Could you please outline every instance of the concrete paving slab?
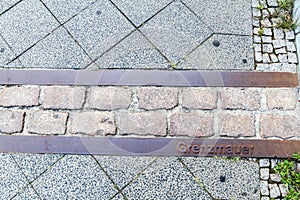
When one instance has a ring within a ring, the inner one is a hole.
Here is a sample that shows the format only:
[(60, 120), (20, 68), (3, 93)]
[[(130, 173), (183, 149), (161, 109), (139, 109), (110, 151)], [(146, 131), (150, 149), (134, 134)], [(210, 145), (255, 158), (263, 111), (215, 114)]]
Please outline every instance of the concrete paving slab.
[(113, 6), (113, 4), (108, 1), (104, 0), (99, 0), (81, 13), (66, 23), (65, 26), (71, 33), (79, 43), (88, 53), (93, 59), (97, 58), (106, 51), (122, 39), (132, 31), (134, 30), (134, 26)]
[(0, 183), (1, 198), (4, 199), (9, 199), (11, 198), (18, 193), (21, 189), (25, 187), (28, 183), (25, 177), (22, 173), (21, 171), (15, 163), (13, 159), (11, 158), (10, 154), (0, 154), (0, 167), (1, 171), (0, 175), (0, 179), (1, 185)]
[(247, 161), (242, 161), (226, 160), (221, 158), (217, 159), (211, 158), (183, 158), (182, 160), (195, 176), (203, 183), (205, 187), (212, 195), (216, 199), (237, 199), (242, 200), (255, 199), (259, 199), (260, 195), (259, 188), (259, 167), (258, 163)]
[(157, 199), (159, 196), (159, 199), (199, 199), (200, 196), (202, 200), (211, 199), (211, 198), (195, 181), (192, 176), (185, 167), (181, 164), (177, 158), (168, 157), (160, 158), (154, 163), (150, 166), (135, 180), (128, 186), (122, 191), (128, 199)]
[(2, 38), (0, 35), (0, 67), (3, 67), (4, 66), (15, 57), (14, 54), (9, 47)]
[(12, 48), (14, 52), (18, 55), (44, 37), (59, 25), (53, 16), (48, 11), (39, 0), (24, 0), (18, 4), (11, 9), (7, 12), (0, 16), (0, 33), (5, 39)]
[(94, 159), (90, 156), (68, 155), (63, 158), (45, 173), (41, 176), (32, 184), (41, 198), (44, 199), (108, 199), (118, 192), (117, 191), (112, 183), (101, 169)]
[(184, 61), (175, 68), (180, 69), (201, 69), (238, 70), (254, 70), (254, 55), (252, 47), (252, 36), (221, 35), (213, 35), (194, 51), (183, 60)]
[(33, 47), (20, 56), (19, 58), (25, 68), (45, 68), (49, 69), (53, 68), (58, 69), (77, 69), (86, 67), (86, 66), (93, 61), (88, 57), (84, 51), (71, 37), (63, 27), (59, 27), (61, 28), (57, 29), (49, 35), (43, 40), (38, 43)]
[(121, 0), (111, 0), (137, 27), (153, 16), (171, 2), (173, 1), (169, 0)]
[(179, 1), (175, 1), (165, 9), (146, 23), (140, 29), (152, 42), (172, 63), (176, 63), (183, 57), (189, 53), (212, 34), (212, 31), (195, 15), (185, 6)]
[(23, 200), (27, 199), (34, 200), (40, 200), (40, 198), (36, 193), (31, 186), (27, 186), (24, 190), (21, 191), (18, 195), (11, 199), (16, 200)]
[(96, 62), (99, 68), (107, 68), (111, 69), (113, 68), (124, 69), (128, 68), (135, 69), (168, 69), (168, 62), (160, 53), (139, 31), (135, 31), (128, 37), (121, 42), (112, 49), (99, 58)]
[(5, 11), (6, 11), (10, 8), (14, 6), (16, 3), (20, 1), (21, 0), (1, 0), (0, 3), (0, 15)]
[(54, 154), (11, 154), (14, 159), (19, 166), (22, 171), (29, 181), (31, 182), (33, 181), (50, 167), (64, 155)]
[(64, 23), (79, 12), (87, 7), (96, 1), (97, 0), (84, 0), (86, 1), (78, 0), (70, 0), (66, 1), (56, 0), (43, 0), (43, 1), (49, 9), (60, 22), (60, 23)]
[(252, 11), (251, 7), (252, 3), (252, 0), (234, 0), (230, 1), (226, 0), (213, 0), (215, 1), (207, 0), (183, 0), (184, 3), (204, 21), (206, 25), (207, 25), (216, 33), (236, 34), (247, 35), (252, 35)]
[(112, 179), (117, 185), (120, 188), (122, 188), (132, 180), (133, 180), (136, 175), (137, 175), (149, 166), (155, 159), (154, 157), (128, 157), (108, 156), (96, 156), (94, 157), (98, 160), (100, 164)]

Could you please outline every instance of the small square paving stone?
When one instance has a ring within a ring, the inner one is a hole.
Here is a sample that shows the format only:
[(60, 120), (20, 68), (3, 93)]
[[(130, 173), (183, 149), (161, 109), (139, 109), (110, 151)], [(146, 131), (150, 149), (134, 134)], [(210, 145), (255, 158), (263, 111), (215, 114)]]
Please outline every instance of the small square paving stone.
[(185, 6), (179, 1), (175, 1), (161, 12), (146, 23), (140, 29), (169, 60), (173, 63), (177, 63), (181, 58), (185, 56), (206, 39), (212, 34), (212, 31), (194, 14)]
[(0, 187), (1, 195), (1, 199), (10, 199), (20, 191), (21, 191), (21, 189), (25, 187), (28, 183), (25, 177), (12, 158), (10, 154), (0, 154), (0, 167), (1, 171), (0, 176), (0, 183), (1, 181)]
[(204, 22), (207, 25), (216, 33), (223, 33), (248, 35), (252, 35), (252, 17), (251, 0), (230, 0), (232, 1), (224, 0), (213, 0), (215, 1), (207, 0), (183, 0), (183, 2), (201, 18)]
[(26, 188), (21, 191), (18, 195), (13, 198), (13, 200), (23, 200), (27, 199), (34, 200), (40, 200), (40, 198), (37, 194), (32, 188), (31, 186), (27, 186)]
[(235, 199), (244, 200), (255, 199), (259, 199), (260, 196), (259, 191), (259, 185), (260, 181), (259, 176), (259, 167), (257, 163), (243, 160), (239, 161), (227, 160), (211, 158), (183, 158), (183, 161), (186, 165), (197, 178), (203, 183), (205, 188), (210, 192), (215, 199)]
[(91, 61), (89, 58), (79, 46), (71, 37), (65, 30), (65, 29), (61, 27), (49, 35), (43, 40), (36, 44), (34, 47), (27, 51), (19, 58), (25, 68), (46, 68), (48, 69), (51, 68), (65, 69), (74, 69), (83, 68), (87, 66)]
[(0, 35), (0, 67), (3, 67), (8, 63), (13, 60), (14, 56), (15, 58), (14, 54), (9, 47), (2, 38)]
[(29, 181), (33, 181), (44, 172), (49, 168), (63, 156), (64, 155), (54, 154), (28, 154), (30, 153), (23, 154), (17, 153), (19, 154), (12, 154), (12, 156), (16, 162), (19, 166), (24, 175), (26, 176)]
[(120, 189), (122, 188), (132, 180), (134, 179), (136, 175), (137, 175), (148, 167), (155, 159), (154, 157), (133, 157), (125, 156), (127, 157), (113, 156), (98, 156), (94, 157), (99, 161), (100, 164)]
[(178, 65), (177, 68), (184, 69), (217, 69), (221, 70), (223, 69), (247, 70), (253, 70), (254, 66), (254, 58), (252, 46), (252, 37), (248, 36), (222, 35), (214, 35), (206, 41), (183, 60), (183, 62)]
[(24, 0), (8, 11), (0, 16), (0, 33), (5, 39), (12, 48), (14, 52), (18, 55), (44, 37), (59, 25), (53, 16), (48, 11), (39, 0)]
[(88, 53), (93, 59), (97, 58), (106, 51), (122, 39), (132, 31), (134, 30), (134, 26), (117, 10), (110, 1), (106, 0), (99, 0), (93, 4), (88, 8), (66, 23), (65, 26), (71, 33), (79, 43)]
[(128, 186), (122, 191), (128, 199), (202, 199), (200, 200), (212, 199), (194, 179), (187, 169), (179, 162), (177, 158), (169, 157), (165, 158), (160, 158), (143, 172), (143, 173)]
[(135, 31), (135, 32), (121, 42), (109, 51), (107, 52), (97, 60), (97, 65), (101, 68), (119, 68), (148, 69), (164, 68), (164, 69), (168, 68), (168, 62), (160, 53), (139, 31)]
[(141, 25), (144, 22), (150, 18), (171, 2), (171, 0), (121, 0), (112, 0), (117, 7), (137, 26)]
[(66, 1), (56, 0), (43, 0), (43, 1), (46, 5), (60, 22), (60, 23), (64, 23), (65, 22), (82, 10), (86, 8), (91, 4), (95, 2), (97, 0), (70, 0)]
[(32, 184), (35, 189), (42, 199), (110, 199), (117, 191), (112, 183), (101, 169), (94, 159), (90, 156), (67, 155), (41, 176), (35, 181)]

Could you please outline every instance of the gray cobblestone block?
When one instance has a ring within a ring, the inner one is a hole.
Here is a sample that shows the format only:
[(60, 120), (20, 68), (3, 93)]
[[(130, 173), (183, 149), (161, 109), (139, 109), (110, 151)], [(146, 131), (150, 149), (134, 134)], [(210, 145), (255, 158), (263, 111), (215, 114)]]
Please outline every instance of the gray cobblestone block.
[(289, 31), (286, 31), (285, 33), (286, 39), (291, 40), (295, 39), (295, 34), (293, 30)]
[(291, 72), (296, 73), (297, 71), (297, 65), (296, 64), (284, 63), (282, 65), (282, 70), (281, 71), (287, 72)]
[(23, 127), (24, 112), (23, 111), (19, 111), (13, 110), (15, 111), (7, 110), (0, 110), (0, 132), (3, 133), (7, 133), (9, 134), (14, 133), (18, 133), (22, 131)]
[(283, 31), (279, 29), (274, 28), (273, 30), (274, 34), (274, 38), (277, 39), (284, 39), (285, 36), (284, 31)]
[(252, 0), (252, 8), (256, 8), (260, 5), (260, 1), (258, 0)]
[(206, 110), (215, 109), (217, 106), (217, 100), (218, 96), (217, 95), (217, 91), (212, 88), (187, 88), (182, 90), (182, 106), (189, 109), (201, 109)]
[(27, 124), (26, 129), (28, 133), (40, 134), (55, 135), (60, 135), (65, 134), (67, 117), (68, 117), (68, 113), (64, 112), (45, 111), (39, 110), (37, 111), (31, 111), (27, 112), (26, 117)]
[(267, 196), (262, 196), (260, 200), (269, 200), (271, 199)]
[(259, 166), (262, 167), (269, 167), (270, 165), (270, 160), (268, 159), (260, 159), (259, 162)]
[(59, 109), (78, 109), (82, 108), (85, 98), (85, 93), (86, 89), (84, 87), (80, 87), (60, 86), (48, 86), (43, 88), (42, 89), (42, 105), (44, 108)]
[(270, 44), (263, 44), (263, 52), (268, 53), (272, 53), (273, 51), (273, 46)]
[(270, 172), (269, 168), (261, 168), (260, 171), (260, 178), (263, 180), (268, 180), (269, 178), (269, 172)]
[(260, 35), (259, 32), (260, 32), (260, 28), (254, 28), (253, 31), (254, 35)]
[(264, 64), (258, 63), (256, 66), (256, 70), (259, 71), (265, 71), (270, 70), (270, 66), (268, 64), (262, 63)]
[(258, 19), (254, 18), (252, 24), (253, 26), (257, 28), (258, 27), (260, 27), (260, 21)]
[(178, 90), (177, 88), (157, 87), (142, 87), (137, 90), (137, 94), (139, 101), (139, 108), (142, 109), (148, 110), (161, 109), (171, 109), (178, 105)]
[(268, 196), (269, 194), (268, 181), (260, 181), (260, 187), (261, 195), (265, 195)]
[(289, 110), (293, 110), (296, 108), (297, 100), (297, 92), (295, 89), (291, 88), (283, 88), (277, 89), (271, 88), (267, 88), (266, 91), (267, 101), (267, 105), (269, 109), (274, 109)]
[(35, 106), (39, 104), (39, 92), (40, 90), (38, 86), (14, 86), (12, 87), (3, 87), (0, 91), (0, 106), (8, 107), (13, 106)]
[[(268, 10), (267, 9), (263, 9), (262, 12), (262, 18), (267, 18), (269, 15), (270, 14)], [(265, 8), (266, 8), (266, 7), (265, 6)], [(268, 30), (268, 32), (269, 32), (269, 31)]]
[(268, 53), (264, 53), (263, 56), (263, 63), (270, 63), (270, 58)]
[(260, 36), (256, 36), (255, 34), (254, 39), (254, 43), (261, 43), (262, 41), (261, 37)]
[(272, 37), (264, 36), (262, 36), (262, 42), (265, 43), (272, 43)]
[(275, 49), (275, 53), (278, 55), (279, 54), (286, 54), (287, 52), (285, 47), (279, 49)]
[(170, 116), (170, 135), (173, 136), (179, 136), (200, 137), (205, 137), (212, 136), (214, 135), (213, 124), (213, 115), (210, 113), (175, 113)]
[(279, 61), (276, 55), (274, 54), (270, 54), (271, 61), (274, 62), (278, 62)]
[(263, 61), (263, 57), (261, 52), (255, 52), (255, 60), (258, 62), (262, 62)]
[(272, 29), (270, 28), (263, 28), (263, 32), (264, 30), (263, 35), (268, 36), (272, 36)]
[(255, 134), (254, 115), (250, 113), (236, 112), (226, 112), (219, 115), (219, 134), (220, 136), (239, 137), (239, 136), (248, 137), (255, 136)]
[(281, 63), (287, 63), (288, 62), (288, 58), (286, 54), (280, 54), (279, 53), (278, 58)]
[(93, 108), (101, 110), (108, 110), (123, 109), (127, 109), (129, 106), (131, 102), (131, 98), (132, 94), (131, 90), (129, 88), (119, 87), (93, 87), (88, 90), (87, 99), (87, 105), (85, 105), (89, 108)]
[(280, 192), (279, 188), (277, 184), (269, 184), (270, 194), (270, 198), (276, 198), (280, 196)]
[(81, 112), (79, 113), (75, 112), (70, 115), (70, 120), (68, 132), (71, 134), (83, 134), (95, 136), (96, 135), (104, 136), (108, 135), (112, 135), (116, 133), (116, 127), (115, 123), (114, 114), (110, 112), (86, 111), (88, 112)]
[(278, 6), (278, 2), (275, 0), (267, 0), (267, 2), (268, 6), (273, 7), (277, 7)]
[(257, 89), (251, 88), (245, 88), (247, 89), (241, 88), (226, 88), (221, 91), (222, 108), (225, 109), (232, 109), (253, 110), (257, 110), (261, 108), (261, 100), (260, 102), (261, 97), (260, 93)]
[(117, 120), (117, 123), (119, 134), (124, 135), (128, 135), (132, 134), (137, 135), (142, 135), (147, 136), (145, 135), (162, 136), (166, 136), (167, 132), (167, 123), (166, 112), (164, 111), (153, 111), (149, 112), (140, 112), (134, 113), (128, 112), (120, 113), (120, 114)]
[(273, 137), (288, 138), (296, 136), (299, 136), (299, 122), (298, 120), (295, 116), (286, 114), (285, 115), (271, 114), (262, 114), (260, 120), (260, 130), (262, 138)]
[(279, 187), (281, 194), (283, 197), (287, 195), (289, 191), (286, 185), (284, 184), (279, 184)]
[(288, 62), (291, 63), (298, 63), (297, 54), (295, 53), (288, 52)]
[(276, 39), (278, 40), (273, 40), (272, 43), (273, 43), (273, 47), (276, 49), (281, 48), (286, 46), (286, 41), (282, 39)]
[[(261, 23), (263, 27), (271, 28), (272, 26), (272, 25), (271, 21), (267, 18), (266, 18), (262, 20), (261, 19)], [(270, 36), (269, 39), (270, 42), (267, 43), (271, 43), (272, 38)]]
[(261, 44), (253, 44), (254, 51), (257, 52), (261, 52), (262, 51), (262, 47)]
[(280, 182), (281, 181), (281, 177), (280, 174), (270, 174), (270, 180), (276, 182)]
[(287, 50), (291, 52), (295, 52), (296, 51), (296, 47), (294, 42), (287, 41), (286, 44)]

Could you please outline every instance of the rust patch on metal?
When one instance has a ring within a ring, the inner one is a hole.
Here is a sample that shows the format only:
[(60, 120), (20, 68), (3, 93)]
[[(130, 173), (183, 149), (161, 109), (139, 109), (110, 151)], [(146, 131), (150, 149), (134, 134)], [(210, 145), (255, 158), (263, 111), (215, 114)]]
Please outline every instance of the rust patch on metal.
[(298, 79), (297, 74), (284, 72), (239, 72), (217, 71), (199, 71), (195, 70), (185, 71), (176, 70), (172, 71), (160, 70), (99, 70), (95, 71), (87, 70), (0, 70), (0, 84), (5, 85), (90, 85), (113, 86), (171, 86), (186, 87), (190, 86), (199, 87), (276, 87), (298, 87)]
[(186, 156), (201, 157), (224, 156), (232, 157), (237, 156), (247, 158), (247, 157), (268, 158), (287, 158), (292, 156), (296, 152), (300, 152), (300, 141), (292, 140), (259, 140), (237, 139), (195, 139), (163, 138), (126, 138), (104, 137), (84, 137), (62, 136), (6, 136), (2, 135), (0, 138), (0, 152), (9, 153), (49, 153), (72, 154), (116, 155), (119, 156)]

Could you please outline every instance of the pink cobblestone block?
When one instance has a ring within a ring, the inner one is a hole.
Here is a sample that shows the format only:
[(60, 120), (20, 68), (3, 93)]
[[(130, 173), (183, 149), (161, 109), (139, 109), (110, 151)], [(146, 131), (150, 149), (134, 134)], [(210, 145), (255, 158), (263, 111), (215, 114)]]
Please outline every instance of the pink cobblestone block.
[(209, 113), (175, 113), (177, 114), (172, 114), (170, 117), (170, 135), (173, 136), (180, 136), (199, 137), (205, 137), (212, 136), (214, 135), (213, 122), (213, 115)]
[(247, 89), (239, 88), (226, 88), (221, 92), (222, 108), (225, 109), (231, 109), (252, 110), (257, 110), (261, 108), (261, 95), (258, 89), (252, 88), (245, 88)]
[(22, 111), (15, 111), (5, 110), (1, 110), (0, 113), (0, 132), (3, 133), (10, 133), (8, 134), (14, 133), (18, 133), (22, 131), (23, 126), (24, 112)]
[(164, 111), (153, 111), (149, 112), (144, 112), (134, 113), (128, 112), (120, 113), (118, 126), (119, 130), (119, 133), (122, 135), (132, 134), (137, 135), (147, 135), (162, 136), (166, 136), (167, 130), (167, 125), (166, 112)]
[(139, 108), (148, 110), (161, 109), (171, 109), (178, 105), (178, 89), (176, 88), (156, 87), (141, 87), (143, 88), (139, 88), (137, 94), (138, 94), (139, 104)]
[(12, 87), (3, 87), (0, 91), (0, 106), (6, 107), (15, 106), (35, 106), (39, 104), (39, 92), (40, 90), (38, 86), (14, 86)]
[(262, 114), (262, 115), (260, 119), (260, 127), (261, 135), (263, 138), (272, 137), (272, 136), (276, 137), (285, 138), (289, 138), (295, 136), (300, 136), (299, 128), (300, 128), (299, 122), (296, 116), (290, 115), (266, 114)]
[(270, 88), (266, 89), (267, 101), (267, 105), (269, 109), (274, 109), (289, 110), (293, 110), (296, 108), (297, 100), (297, 93), (296, 89), (292, 88), (287, 88), (273, 89), (275, 88), (269, 89)]
[(216, 89), (211, 88), (187, 88), (182, 90), (182, 106), (189, 109), (199, 109), (208, 110), (215, 109), (217, 106), (217, 98), (218, 98)]

